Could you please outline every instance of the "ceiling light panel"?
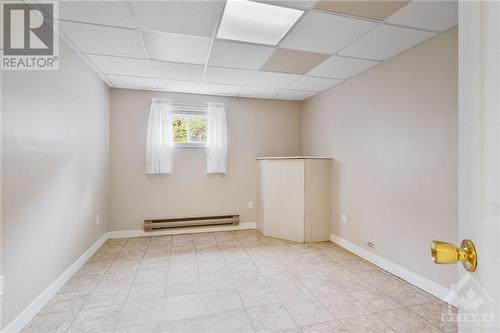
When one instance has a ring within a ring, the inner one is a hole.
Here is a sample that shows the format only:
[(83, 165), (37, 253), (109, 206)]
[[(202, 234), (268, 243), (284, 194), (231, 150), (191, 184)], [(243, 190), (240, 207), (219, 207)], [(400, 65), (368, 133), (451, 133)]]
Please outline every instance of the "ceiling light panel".
[(209, 60), (209, 65), (225, 67), (239, 68), (244, 69), (255, 70), (259, 69), (272, 53), (275, 49), (273, 47), (252, 45), (223, 41), (215, 41)]
[(374, 27), (377, 23), (365, 20), (352, 18), (321, 12), (311, 11), (305, 18), (285, 39), (280, 45), (280, 47), (315, 52), (330, 54), (334, 54), (365, 33)]
[(256, 87), (277, 88), (281, 88), (281, 89), (285, 88), (296, 81), (302, 77), (301, 75), (284, 73), (272, 72), (268, 72), (260, 71), (255, 74), (253, 78), (249, 81), (248, 85)]
[(207, 38), (192, 36), (175, 34), (146, 31), (142, 31), (143, 38), (146, 48), (151, 59), (166, 61), (197, 64), (204, 64), (206, 61), (210, 47), (211, 40)]
[(434, 31), (444, 31), (457, 24), (458, 20), (458, 1), (451, 0), (449, 1), (413, 1), (390, 17), (385, 21), (389, 23)]
[(240, 92), (242, 88), (241, 86), (233, 85), (227, 85), (211, 83), (204, 83), (201, 89), (201, 93), (204, 94), (215, 95), (219, 95), (236, 96)]
[(154, 90), (158, 89), (157, 81), (151, 78), (133, 77), (128, 76), (110, 75), (106, 75), (106, 78), (111, 82), (114, 87), (118, 88), (131, 89), (150, 90)]
[(191, 35), (207, 37), (213, 37), (224, 6), (224, 1), (166, 1), (133, 1), (133, 7), (140, 25), (142, 29), (165, 32)]
[(82, 52), (87, 53), (106, 55), (140, 58), (144, 58), (145, 54), (137, 31), (128, 29), (99, 26), (90, 24), (77, 23), (64, 21), (59, 21), (60, 28)]
[(413, 46), (418, 44), (435, 35), (435, 33), (393, 26), (382, 24), (377, 27), (350, 45), (338, 54), (340, 55), (377, 60), (384, 60), (393, 56)]
[(299, 80), (289, 87), (288, 88), (292, 90), (298, 90), (316, 92), (320, 92), (325, 90), (343, 81), (341, 80), (326, 78), (314, 77), (304, 76)]
[(290, 29), (303, 13), (303, 11), (295, 9), (282, 7), (256, 2), (244, 0), (229, 0), (227, 2), (217, 36), (219, 38), (268, 45), (276, 45)]
[(302, 101), (311, 97), (315, 95), (317, 93), (315, 92), (302, 91), (294, 90), (284, 90), (274, 98), (276, 99), (289, 100), (297, 100)]
[(137, 24), (126, 1), (61, 1), (59, 4), (59, 18), (73, 21), (82, 22), (112, 26), (130, 28), (136, 28)]
[(329, 55), (320, 53), (302, 51), (278, 48), (268, 60), (261, 69), (268, 71), (284, 72), (289, 73), (304, 74), (308, 72), (323, 61), (329, 57)]
[(373, 61), (361, 59), (344, 57), (336, 56), (332, 56), (308, 73), (308, 75), (313, 76), (325, 77), (332, 78), (343, 79), (347, 79), (379, 63), (378, 61)]
[(90, 61), (98, 68), (101, 73), (106, 74), (121, 75), (143, 77), (153, 77), (153, 72), (150, 60), (118, 57), (105, 56), (97, 55), (90, 55), (86, 55)]
[(251, 78), (255, 72), (247, 70), (218, 67), (207, 67), (205, 77), (205, 81), (208, 82), (227, 84), (238, 85), (245, 85)]
[(246, 86), (248, 87), (243, 88), (239, 95), (241, 97), (258, 98), (271, 99), (278, 94), (281, 90), (282, 89), (270, 88), (264, 88), (252, 87)]

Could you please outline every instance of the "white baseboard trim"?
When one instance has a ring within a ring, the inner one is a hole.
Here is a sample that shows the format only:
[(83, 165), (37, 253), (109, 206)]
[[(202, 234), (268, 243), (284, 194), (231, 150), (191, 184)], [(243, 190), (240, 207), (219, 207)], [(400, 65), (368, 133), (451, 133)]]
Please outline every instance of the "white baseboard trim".
[(104, 243), (107, 239), (107, 233), (104, 233), (100, 238), (81, 255), (78, 259), (47, 288), (26, 308), (10, 323), (2, 330), (2, 333), (19, 333), (31, 320), (64, 285), (85, 263)]
[(141, 237), (154, 236), (171, 235), (189, 233), (217, 232), (222, 231), (230, 231), (250, 229), (256, 229), (256, 222), (245, 222), (238, 225), (219, 226), (197, 227), (176, 228), (160, 230), (152, 231), (147, 232), (141, 229), (135, 230), (131, 230), (109, 231), (107, 235), (109, 239), (122, 238)]
[(450, 290), (447, 288), (431, 280), (409, 270), (355, 244), (333, 234), (331, 234), (330, 239), (332, 242), (346, 249), (364, 259), (393, 274), (438, 298), (448, 303), (449, 301)]

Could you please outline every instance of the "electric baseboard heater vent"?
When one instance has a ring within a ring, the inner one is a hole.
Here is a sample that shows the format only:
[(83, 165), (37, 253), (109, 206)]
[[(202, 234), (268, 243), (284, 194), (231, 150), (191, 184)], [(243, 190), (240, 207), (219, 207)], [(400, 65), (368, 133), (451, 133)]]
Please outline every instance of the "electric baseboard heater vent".
[(152, 231), (158, 229), (178, 228), (183, 227), (209, 226), (220, 225), (239, 225), (239, 215), (218, 215), (216, 216), (209, 216), (189, 217), (171, 218), (149, 219), (144, 220), (144, 231)]

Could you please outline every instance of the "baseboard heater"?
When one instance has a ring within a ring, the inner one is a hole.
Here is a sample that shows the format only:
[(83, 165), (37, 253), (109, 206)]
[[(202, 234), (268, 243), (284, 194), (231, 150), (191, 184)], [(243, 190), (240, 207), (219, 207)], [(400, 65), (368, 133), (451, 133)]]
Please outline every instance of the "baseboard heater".
[(152, 231), (158, 229), (178, 228), (183, 227), (207, 226), (222, 225), (239, 225), (239, 215), (218, 215), (216, 216), (210, 216), (188, 217), (171, 218), (149, 219), (144, 220), (144, 231)]

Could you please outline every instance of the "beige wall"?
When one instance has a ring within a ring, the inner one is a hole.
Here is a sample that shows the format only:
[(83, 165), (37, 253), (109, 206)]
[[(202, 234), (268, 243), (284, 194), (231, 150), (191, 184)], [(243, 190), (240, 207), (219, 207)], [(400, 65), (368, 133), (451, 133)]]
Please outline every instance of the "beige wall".
[[(60, 47), (60, 69), (56, 71), (2, 71), (2, 194), (2, 271), (5, 276), (5, 293), (2, 298), (2, 326), (5, 327), (106, 231), (106, 212), (109, 117), (109, 90), (81, 60), (61, 42)], [(97, 213), (101, 213), (100, 226), (95, 223)]]
[[(110, 145), (110, 230), (125, 230), (142, 229), (144, 219), (148, 217), (166, 217), (228, 213), (239, 213), (243, 222), (256, 222), (256, 208), (248, 209), (247, 202), (256, 200), (256, 164), (254, 157), (262, 155), (294, 155), (302, 153), (301, 104), (297, 102), (278, 101), (167, 93), (155, 93), (143, 91), (111, 89)], [(207, 175), (205, 171), (206, 165), (206, 150), (202, 148), (176, 148), (175, 153), (173, 175), (148, 176), (144, 174), (145, 148), (146, 132), (150, 101), (153, 96), (167, 98), (179, 103), (225, 102), (227, 110), (228, 132), (228, 175)]]
[[(333, 176), (333, 232), (337, 235), (367, 249), (366, 243), (370, 241), (376, 243), (374, 252), (421, 275), (446, 286), (456, 280), (456, 267), (433, 265), (430, 256), (430, 241), (434, 239), (456, 242), (457, 224), (457, 32), (454, 28), (373, 68), (350, 80), (305, 102), (303, 115), (304, 153), (312, 155), (329, 155), (335, 158)], [(347, 214), (347, 224), (340, 223), (341, 213)]]

